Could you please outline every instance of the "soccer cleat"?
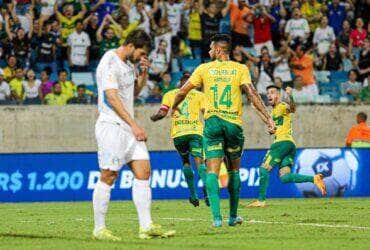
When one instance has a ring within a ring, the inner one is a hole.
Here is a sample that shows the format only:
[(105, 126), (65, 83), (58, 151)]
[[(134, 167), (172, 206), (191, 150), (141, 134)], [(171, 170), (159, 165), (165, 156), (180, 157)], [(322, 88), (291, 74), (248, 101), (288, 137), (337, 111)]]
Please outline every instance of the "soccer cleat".
[(205, 187), (203, 187), (204, 200), (206, 205), (206, 206), (210, 207), (210, 204), (207, 192)]
[(116, 241), (121, 241), (121, 238), (113, 235), (111, 231), (105, 228), (103, 228), (97, 232), (93, 232), (93, 239), (98, 240)]
[(239, 216), (235, 217), (230, 217), (228, 223), (229, 226), (233, 226), (240, 225), (243, 223), (243, 218)]
[(247, 208), (263, 208), (267, 207), (266, 203), (267, 202), (263, 201), (256, 200), (251, 203), (247, 205)]
[(216, 219), (215, 221), (214, 219), (213, 226), (213, 227), (217, 228), (222, 227), (222, 220), (220, 219)]
[(199, 201), (200, 200), (196, 199), (189, 198), (189, 202), (195, 207), (199, 207)]
[(176, 232), (175, 230), (171, 230), (167, 231), (163, 230), (161, 226), (159, 225), (151, 224), (149, 228), (150, 229), (144, 230), (145, 229), (140, 229), (139, 234), (139, 238), (142, 239), (162, 238), (167, 238), (172, 237), (174, 236)]
[(323, 180), (324, 178), (322, 174), (318, 174), (314, 176), (314, 183), (321, 192), (322, 195), (325, 196), (326, 196), (327, 192), (326, 190), (326, 186), (324, 180)]

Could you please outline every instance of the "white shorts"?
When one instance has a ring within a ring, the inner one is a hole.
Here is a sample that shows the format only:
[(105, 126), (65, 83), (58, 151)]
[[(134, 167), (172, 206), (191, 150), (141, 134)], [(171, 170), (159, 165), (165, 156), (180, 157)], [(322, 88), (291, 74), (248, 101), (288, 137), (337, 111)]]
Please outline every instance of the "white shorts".
[(119, 171), (123, 165), (128, 163), (134, 160), (149, 160), (149, 154), (145, 142), (137, 141), (131, 130), (117, 123), (101, 121), (98, 120), (95, 126), (95, 132), (97, 141), (98, 149), (98, 157), (99, 165), (100, 169), (108, 169), (114, 171)]

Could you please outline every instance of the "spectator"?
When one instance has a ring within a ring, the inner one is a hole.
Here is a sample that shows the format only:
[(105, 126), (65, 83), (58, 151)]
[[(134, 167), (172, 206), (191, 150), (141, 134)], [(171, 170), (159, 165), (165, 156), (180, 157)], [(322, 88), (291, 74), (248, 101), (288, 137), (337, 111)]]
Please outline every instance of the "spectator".
[(321, 20), (320, 27), (318, 27), (315, 31), (313, 38), (313, 43), (319, 55), (324, 55), (328, 53), (330, 44), (334, 42), (335, 40), (335, 35), (333, 30), (334, 29), (329, 26), (328, 25), (328, 19), (325, 15)]
[(364, 24), (362, 19), (361, 18), (357, 18), (356, 21), (356, 29), (352, 30), (350, 36), (349, 50), (350, 54), (353, 54), (357, 59), (359, 58), (360, 50), (363, 45), (367, 35), (367, 31), (363, 28)]
[(346, 141), (346, 146), (348, 147), (361, 148), (369, 148), (370, 146), (370, 126), (368, 126), (366, 122), (367, 120), (367, 116), (365, 113), (361, 112), (359, 113), (358, 113), (356, 117), (357, 125), (353, 126), (350, 130), (347, 136)]
[(280, 43), (280, 48), (275, 55), (272, 61), (275, 65), (273, 75), (274, 78), (280, 78), (283, 82), (283, 88), (285, 88), (288, 86), (293, 87), (293, 85), (290, 66), (289, 67), (289, 62), (292, 52), (291, 54), (291, 50), (288, 46), (288, 43), (284, 40), (283, 39)]
[(322, 19), (323, 15), (321, 11), (321, 9), (322, 5), (315, 0), (305, 0), (303, 4), (302, 3), (301, 11), (304, 18), (308, 21), (309, 25), (311, 31), (315, 31), (316, 29), (320, 24), (320, 20)]
[(86, 92), (86, 85), (82, 84), (77, 86), (77, 96), (72, 98), (67, 102), (70, 104), (91, 104), (92, 102), (91, 98), (92, 98), (90, 94), (89, 96)]
[(102, 34), (104, 26), (109, 25), (109, 21), (108, 16), (105, 16), (98, 30), (97, 31), (96, 37), (97, 41), (99, 44), (99, 54), (101, 58), (104, 55), (106, 51), (119, 47), (119, 40), (115, 35), (114, 30), (111, 28), (106, 29), (104, 36), (103, 38)]
[(40, 73), (45, 67), (50, 67), (52, 71), (52, 73), (56, 74), (57, 68), (57, 66), (55, 62), (56, 58), (56, 41), (54, 37), (51, 33), (51, 24), (52, 23), (48, 22), (44, 25), (43, 31), (41, 28), (37, 34), (38, 38), (37, 49), (36, 71)]
[(108, 20), (109, 20), (111, 25), (110, 26), (114, 31), (116, 36), (120, 39), (119, 43), (122, 44), (123, 44), (129, 34), (139, 26), (142, 21), (143, 21), (143, 16), (141, 16), (142, 18), (139, 20), (132, 23), (129, 23), (128, 20), (128, 16), (126, 15), (122, 15), (120, 18), (120, 24), (119, 24), (115, 21), (111, 15), (107, 15)]
[(40, 27), (43, 27), (43, 23), (48, 20), (53, 14), (54, 16), (54, 8), (55, 2), (58, 0), (39, 0), (40, 2), (41, 8), (40, 13), (39, 24), (40, 22)]
[(369, 76), (370, 70), (370, 43), (369, 38), (366, 38), (364, 41), (363, 47), (361, 51), (360, 52), (358, 67), (360, 71), (360, 80), (364, 80), (365, 79)]
[(116, 7), (117, 6), (112, 3), (114, 1), (99, 0), (95, 0), (94, 2), (95, 6), (94, 4), (90, 9), (90, 12), (95, 14), (98, 18), (98, 24), (101, 24), (106, 16), (112, 14)]
[(63, 94), (62, 93), (61, 85), (58, 83), (54, 83), (53, 86), (53, 91), (45, 96), (44, 100), (44, 104), (50, 105), (53, 106), (62, 106), (67, 104), (68, 97)]
[(153, 50), (149, 56), (150, 63), (151, 63), (149, 71), (150, 77), (150, 79), (154, 81), (159, 82), (162, 75), (168, 71), (169, 64), (168, 66), (168, 64), (170, 55), (169, 57), (166, 52), (167, 47), (167, 43), (165, 40), (161, 40), (159, 44), (159, 46), (157, 50)]
[(159, 86), (161, 90), (161, 94), (163, 95), (167, 93), (169, 91), (176, 88), (172, 83), (171, 85), (171, 75), (169, 73), (165, 73), (162, 78), (162, 82), (159, 85)]
[(203, 1), (201, 0), (194, 0), (190, 9), (188, 27), (188, 36), (190, 47), (192, 51), (192, 55), (194, 59), (195, 58), (200, 59), (200, 54), (202, 37), (201, 20), (200, 13), (204, 12), (203, 11)]
[(0, 104), (7, 104), (7, 101), (10, 100), (10, 88), (8, 84), (4, 80), (4, 76), (3, 71), (4, 70), (0, 69)]
[(202, 38), (202, 49), (201, 47), (202, 55), (202, 60), (209, 58), (209, 51), (210, 41), (213, 36), (218, 33), (219, 33), (220, 27), (220, 22), (222, 18), (226, 16), (229, 10), (229, 4), (226, 4), (226, 5), (220, 12), (217, 8), (216, 3), (212, 2), (209, 2), (206, 6), (205, 10), (204, 11), (201, 15)]
[(257, 80), (256, 86), (258, 93), (262, 95), (262, 97), (266, 102), (267, 100), (266, 91), (266, 87), (272, 85), (273, 85), (273, 79), (274, 65), (271, 61), (271, 58), (269, 54), (267, 49), (261, 54), (261, 59), (258, 63), (254, 74)]
[(339, 35), (343, 29), (343, 27), (342, 25), (346, 18), (346, 11), (344, 6), (342, 5), (340, 5), (340, 0), (333, 0), (331, 4), (329, 4), (328, 8), (328, 12), (329, 24), (333, 29), (335, 33), (335, 35)]
[(272, 39), (274, 47), (279, 48), (280, 44), (279, 43), (282, 37), (280, 31), (280, 21), (284, 21), (284, 17), (281, 15), (281, 11), (286, 12), (285, 7), (284, 9), (283, 1), (276, 0), (272, 0), (272, 6), (271, 4), (270, 14), (274, 17), (275, 21), (275, 22), (272, 23), (271, 27), (271, 31)]
[(22, 28), (18, 28), (14, 34), (11, 30), (11, 29), (9, 21), (9, 16), (6, 16), (6, 30), (9, 41), (11, 45), (11, 54), (15, 55), (20, 65), (20, 66), (25, 67), (29, 64), (30, 51), (31, 47), (31, 39), (33, 34), (33, 30), (32, 19), (31, 20), (31, 26), (30, 31), (26, 34), (25, 30)]
[(288, 21), (285, 27), (285, 33), (288, 38), (289, 41), (295, 40), (297, 38), (302, 42), (306, 41), (310, 34), (310, 29), (308, 23), (306, 19), (302, 18), (301, 12), (299, 8), (294, 8), (293, 11), (292, 16), (293, 18)]
[(181, 19), (182, 13), (190, 8), (190, 4), (189, 0), (186, 0), (185, 3), (181, 3), (183, 2), (178, 3), (174, 0), (169, 0), (161, 3), (162, 4), (161, 8), (164, 13), (166, 13), (172, 32), (172, 37), (176, 37), (179, 35), (180, 31), (181, 23)]
[(41, 85), (41, 81), (37, 79), (35, 74), (33, 70), (28, 70), (26, 74), (26, 80), (23, 81), (23, 95), (24, 100), (23, 104), (41, 104), (41, 101), (39, 97), (40, 96), (39, 92), (41, 91), (40, 87)]
[(301, 76), (296, 76), (294, 80), (294, 87), (293, 91), (292, 91), (295, 102), (300, 103), (313, 103), (317, 100), (318, 94), (314, 93), (314, 94), (306, 88), (304, 88), (303, 79)]
[(299, 44), (297, 45), (296, 46), (295, 54), (294, 56), (291, 60), (291, 68), (293, 69), (293, 73), (297, 76), (301, 76), (302, 77), (303, 89), (309, 93), (313, 95), (318, 95), (319, 91), (315, 81), (313, 64), (313, 60), (311, 56), (307, 53), (304, 51), (307, 49), (302, 46), (304, 45)]
[(335, 44), (331, 44), (329, 48), (329, 53), (323, 57), (323, 65), (322, 69), (324, 70), (331, 71), (342, 71), (343, 69), (343, 62), (341, 57), (337, 49)]
[(85, 18), (83, 22), (85, 31), (88, 35), (91, 43), (90, 50), (89, 55), (90, 53), (90, 65), (89, 70), (94, 72), (98, 64), (100, 56), (99, 49), (99, 43), (98, 43), (96, 34), (98, 30), (99, 26), (98, 24), (99, 22), (98, 15), (94, 14), (96, 13), (92, 13), (86, 18)]
[(41, 101), (43, 101), (45, 96), (50, 93), (52, 92), (53, 84), (52, 80), (51, 82), (50, 80), (51, 68), (47, 67), (41, 72), (40, 77), (41, 81), (40, 90), (40, 97)]
[(248, 21), (249, 18), (252, 13), (246, 2), (246, 0), (238, 0), (236, 4), (232, 2), (230, 4), (231, 31), (232, 43), (233, 47), (240, 45), (244, 47), (252, 47), (252, 43), (250, 38), (248, 34), (249, 30), (249, 25), (250, 25)]
[(253, 17), (254, 39), (254, 48), (257, 53), (257, 55), (261, 55), (261, 48), (266, 46), (268, 50), (270, 55), (273, 55), (274, 51), (274, 47), (272, 42), (271, 29), (271, 25), (276, 21), (274, 17), (268, 13), (265, 7), (261, 5), (255, 5), (253, 9)]
[(14, 77), (9, 83), (9, 84), (11, 91), (11, 98), (18, 104), (20, 104), (23, 100), (23, 76), (24, 76), (22, 68), (16, 68)]
[(142, 0), (137, 0), (135, 5), (129, 12), (129, 23), (139, 22), (141, 24), (137, 27), (141, 29), (142, 29), (148, 33), (149, 35), (150, 33), (150, 21), (154, 14), (155, 13), (157, 12), (158, 8), (158, 0), (154, 0), (152, 9), (149, 5), (148, 5)]
[(340, 47), (340, 53), (348, 53), (348, 49), (350, 38), (351, 29), (350, 24), (348, 20), (344, 20), (343, 23), (342, 28), (337, 39), (338, 42)]
[(343, 83), (341, 88), (342, 90), (342, 94), (345, 95), (351, 99), (349, 100), (355, 100), (357, 99), (362, 87), (362, 83), (357, 81), (358, 77), (358, 71), (356, 70), (352, 70), (348, 72), (348, 81)]
[(360, 101), (365, 103), (366, 104), (370, 104), (370, 83), (369, 85), (370, 81), (369, 81), (370, 76), (368, 76), (364, 83), (364, 87), (365, 86), (361, 91), (359, 95)]
[(61, 91), (64, 96), (68, 98), (66, 99), (68, 100), (74, 97), (76, 92), (76, 85), (71, 81), (70, 81), (67, 79), (68, 75), (67, 71), (64, 69), (63, 69), (59, 71), (58, 76), (58, 82), (61, 88)]
[(4, 77), (5, 81), (9, 82), (13, 79), (15, 72), (15, 70), (17, 66), (17, 60), (15, 56), (13, 55), (9, 55), (7, 59), (7, 65), (3, 70)]
[(171, 28), (168, 22), (168, 20), (166, 16), (162, 17), (161, 17), (158, 23), (158, 26), (154, 19), (153, 17), (152, 20), (152, 26), (154, 29), (154, 36), (155, 34), (154, 40), (155, 46), (154, 50), (158, 50), (159, 45), (160, 41), (164, 40), (165, 41), (167, 42), (167, 49), (166, 54), (171, 56), (169, 57), (172, 58), (174, 53), (173, 54), (172, 47), (172, 33)]
[(88, 71), (89, 59), (89, 48), (91, 44), (90, 39), (87, 33), (83, 31), (83, 24), (82, 20), (76, 20), (76, 29), (68, 38), (68, 55), (69, 65), (72, 71), (79, 72), (83, 72)]
[(81, 10), (77, 15), (73, 15), (74, 11), (74, 7), (72, 4), (68, 4), (63, 6), (63, 13), (59, 12), (58, 7), (58, 1), (55, 2), (54, 9), (55, 14), (57, 19), (60, 23), (62, 27), (61, 30), (61, 36), (63, 44), (66, 45), (67, 40), (70, 34), (74, 32), (76, 22), (84, 17), (84, 16), (86, 12), (86, 7), (83, 1), (84, 0), (79, 0), (79, 1), (81, 5)]

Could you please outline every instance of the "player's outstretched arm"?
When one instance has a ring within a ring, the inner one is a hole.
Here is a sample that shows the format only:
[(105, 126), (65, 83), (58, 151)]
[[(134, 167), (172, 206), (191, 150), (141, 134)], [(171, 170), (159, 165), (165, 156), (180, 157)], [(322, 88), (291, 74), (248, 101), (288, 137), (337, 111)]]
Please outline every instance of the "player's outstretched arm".
[(288, 103), (289, 107), (288, 109), (290, 113), (295, 113), (296, 109), (296, 105), (293, 97), (292, 92), (293, 89), (291, 87), (287, 87), (286, 90), (287, 95), (288, 93), (289, 98)]
[(128, 112), (124, 106), (120, 98), (119, 99), (118, 90), (116, 89), (108, 89), (104, 91), (107, 99), (107, 101), (122, 120), (126, 122), (131, 128), (135, 136), (138, 141), (145, 141), (147, 138), (146, 132), (138, 125)]
[(174, 101), (174, 102), (172, 106), (172, 112), (178, 111), (178, 107), (181, 102), (185, 99), (187, 95), (192, 89), (197, 88), (189, 81), (185, 84), (184, 84), (176, 95)]
[(260, 96), (257, 92), (253, 84), (245, 84), (247, 85), (242, 85), (243, 87), (243, 89), (247, 94), (252, 102), (252, 103), (256, 109), (262, 116), (261, 118), (264, 117), (264, 119), (262, 119), (268, 127), (270, 133), (273, 133), (275, 130), (275, 125), (271, 117), (268, 113), (266, 108)]

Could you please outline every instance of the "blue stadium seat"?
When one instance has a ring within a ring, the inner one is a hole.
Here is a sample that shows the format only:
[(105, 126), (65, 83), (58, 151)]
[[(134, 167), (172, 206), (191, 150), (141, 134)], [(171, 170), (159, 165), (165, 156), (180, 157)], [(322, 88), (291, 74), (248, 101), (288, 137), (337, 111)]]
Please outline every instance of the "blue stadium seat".
[(183, 71), (187, 71), (192, 72), (200, 63), (201, 65), (201, 60), (199, 59), (192, 59), (184, 58), (182, 61), (182, 63)]
[(332, 82), (343, 83), (341, 82), (346, 82), (348, 77), (347, 76), (348, 72), (344, 71), (331, 71), (330, 74), (330, 78)]
[(182, 72), (175, 72), (171, 73), (171, 85), (177, 86), (177, 85), (181, 78), (183, 74)]
[(327, 83), (321, 82), (319, 85), (320, 95), (329, 95), (333, 102), (338, 102), (340, 98), (341, 94), (340, 89), (340, 84), (336, 82), (331, 82)]

